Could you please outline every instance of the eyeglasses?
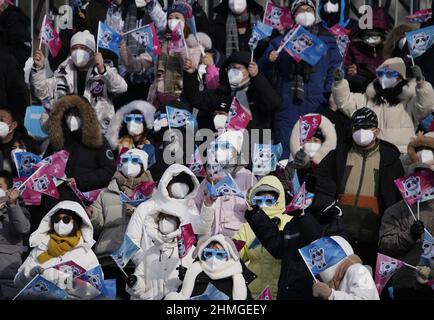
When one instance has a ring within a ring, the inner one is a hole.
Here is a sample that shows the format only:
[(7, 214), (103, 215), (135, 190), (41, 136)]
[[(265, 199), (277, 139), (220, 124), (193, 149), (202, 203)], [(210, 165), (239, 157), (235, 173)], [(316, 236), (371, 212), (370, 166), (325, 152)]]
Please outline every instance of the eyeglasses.
[(398, 77), (399, 75), (399, 73), (397, 71), (388, 69), (379, 69), (375, 71), (378, 78), (380, 78), (386, 76), (387, 78), (391, 78)]
[(254, 196), (252, 202), (254, 204), (259, 206), (260, 207), (269, 207), (273, 206), (276, 202), (276, 200), (274, 197), (270, 196)]
[(129, 162), (131, 162), (133, 164), (143, 164), (142, 160), (137, 156), (131, 155), (122, 155), (120, 158), (120, 162), (121, 164), (125, 164)]
[(72, 219), (72, 217), (68, 215), (65, 215), (61, 217), (60, 215), (56, 215), (55, 217), (54, 215), (52, 219), (54, 223), (56, 223), (60, 222), (61, 219), (65, 224), (69, 224)]
[(220, 260), (222, 260), (226, 259), (228, 255), (226, 251), (224, 250), (219, 250), (207, 248), (205, 248), (202, 253), (203, 258), (206, 260), (211, 259), (209, 258), (215, 257)]
[(144, 121), (144, 116), (139, 114), (129, 114), (124, 116), (124, 121), (125, 123), (132, 122), (138, 122), (143, 123)]

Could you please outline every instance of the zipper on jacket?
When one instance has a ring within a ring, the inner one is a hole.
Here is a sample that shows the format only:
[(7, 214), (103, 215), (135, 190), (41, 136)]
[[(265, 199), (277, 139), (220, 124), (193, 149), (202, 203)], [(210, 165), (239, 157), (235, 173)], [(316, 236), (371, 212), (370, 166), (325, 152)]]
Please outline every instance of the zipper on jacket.
[(366, 152), (367, 153), (363, 154), (363, 160), (362, 164), (361, 175), (358, 188), (355, 199), (355, 201), (354, 205), (357, 207), (359, 195), (360, 195), (361, 189), (363, 182), (364, 175), (366, 164), (367, 157), (368, 153)]

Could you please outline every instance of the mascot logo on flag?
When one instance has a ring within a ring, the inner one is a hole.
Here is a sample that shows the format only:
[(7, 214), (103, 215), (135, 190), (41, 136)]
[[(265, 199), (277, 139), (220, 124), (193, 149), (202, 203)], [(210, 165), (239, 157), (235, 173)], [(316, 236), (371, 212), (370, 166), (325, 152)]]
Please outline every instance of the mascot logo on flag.
[(74, 266), (68, 265), (62, 265), (64, 266), (60, 266), (59, 271), (63, 272), (67, 274), (69, 274), (73, 276), (73, 278), (77, 277), (81, 275), (81, 273), (80, 269)]
[(44, 27), (42, 35), (42, 41), (44, 42), (48, 42), (52, 41), (55, 37), (53, 33), (53, 31), (49, 24), (45, 24)]
[(395, 261), (382, 261), (381, 264), (379, 272), (381, 277), (384, 278), (388, 276), (393, 274), (397, 269), (398, 267), (398, 263)]
[(133, 38), (137, 41), (137, 42), (140, 47), (146, 47), (148, 46), (150, 42), (148, 33), (139, 31), (132, 33)]
[(324, 249), (322, 248), (315, 248), (317, 247), (310, 249), (309, 252), (312, 260), (311, 262), (313, 266), (320, 270), (325, 268), (327, 265), (326, 260), (325, 262)]
[(180, 111), (176, 111), (170, 116), (171, 118), (171, 123), (176, 123), (180, 126), (184, 126), (188, 121), (188, 115), (184, 112)]
[(301, 127), (301, 141), (305, 141), (308, 135), (310, 128), (310, 124), (306, 121), (302, 120), (300, 125)]
[(273, 7), (271, 10), (270, 14), (266, 17), (269, 20), (272, 27), (275, 28), (279, 27), (281, 24), (281, 17), (283, 14), (282, 10), (278, 9), (280, 8)]
[(416, 198), (420, 196), (421, 195), (420, 178), (421, 177), (417, 177), (411, 176), (402, 182), (405, 191), (406, 197), (411, 197)]
[(275, 155), (268, 149), (261, 148), (258, 153), (258, 157), (255, 160), (255, 166), (259, 168), (265, 168), (269, 167), (270, 163), (271, 163), (272, 159)]
[(178, 248), (179, 254), (180, 256), (184, 256), (185, 254), (185, 242), (184, 237), (180, 237), (179, 239), (178, 237)]
[(100, 40), (101, 40), (101, 46), (108, 48), (111, 42), (113, 37), (112, 36), (112, 32), (108, 30), (105, 30)]
[(48, 285), (42, 281), (39, 281), (32, 287), (33, 291), (34, 291), (39, 294), (50, 291), (49, 290), (48, 287)]
[(101, 280), (99, 276), (97, 275), (90, 275), (88, 278), (88, 282), (92, 285), (99, 290), (100, 290), (101, 286)]
[(195, 162), (190, 165), (190, 169), (194, 174), (198, 173), (202, 170), (203, 166), (202, 164)]
[(413, 40), (412, 51), (417, 52), (422, 52), (427, 51), (430, 38), (431, 37), (427, 34), (423, 32), (413, 36)]
[(300, 54), (307, 49), (313, 46), (314, 43), (313, 42), (307, 35), (303, 34), (299, 36), (299, 37), (292, 40), (292, 49), (298, 54)]
[(232, 195), (236, 195), (238, 192), (237, 190), (228, 185), (228, 184), (225, 183), (220, 186), (216, 188), (216, 190), (218, 194), (222, 194), (224, 196), (228, 195), (228, 196)]
[(428, 241), (424, 240), (422, 246), (423, 254), (421, 255), (427, 258), (433, 258), (434, 256), (434, 244)]
[(37, 162), (33, 159), (31, 155), (26, 155), (22, 157), (19, 166), (19, 170), (20, 172), (24, 172), (27, 176), (28, 175), (32, 174), (33, 171), (32, 168)]
[(421, 200), (422, 202), (426, 200), (430, 200), (433, 199), (434, 195), (434, 187), (430, 187), (432, 188), (427, 189), (424, 194)]
[(42, 176), (35, 179), (31, 179), (33, 180), (32, 188), (34, 191), (41, 192), (47, 191), (49, 186), (49, 180), (46, 174)]

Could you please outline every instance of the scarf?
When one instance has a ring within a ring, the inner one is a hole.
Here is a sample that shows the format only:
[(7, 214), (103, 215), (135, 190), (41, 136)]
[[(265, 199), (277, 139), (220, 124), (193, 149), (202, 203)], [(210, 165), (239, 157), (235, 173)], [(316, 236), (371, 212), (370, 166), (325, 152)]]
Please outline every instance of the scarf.
[(42, 264), (51, 259), (55, 257), (58, 257), (63, 255), (72, 249), (78, 244), (81, 237), (81, 232), (82, 231), (78, 230), (75, 236), (63, 237), (60, 236), (55, 233), (51, 233), (47, 251), (44, 252), (37, 257), (39, 263)]
[[(228, 13), (226, 23), (226, 57), (228, 57), (234, 52), (238, 52), (239, 50), (238, 27), (237, 23), (244, 25), (248, 19), (247, 26), (251, 25), (250, 26), (252, 30), (254, 24), (261, 20), (261, 16), (251, 13), (246, 16), (241, 16), (235, 17), (232, 13)], [(245, 31), (248, 32), (249, 30)]]
[(133, 191), (142, 183), (146, 181), (150, 181), (148, 175), (146, 171), (140, 176), (135, 178), (128, 178), (124, 176), (121, 172), (117, 171), (116, 171), (113, 177), (116, 181), (120, 190), (126, 194), (128, 196), (132, 195)]
[(345, 259), (342, 262), (338, 267), (333, 278), (328, 284), (328, 286), (332, 289), (338, 290), (340, 286), (340, 284), (346, 273), (348, 268), (352, 265), (358, 263), (362, 264), (362, 260), (356, 255), (354, 254), (349, 256)]

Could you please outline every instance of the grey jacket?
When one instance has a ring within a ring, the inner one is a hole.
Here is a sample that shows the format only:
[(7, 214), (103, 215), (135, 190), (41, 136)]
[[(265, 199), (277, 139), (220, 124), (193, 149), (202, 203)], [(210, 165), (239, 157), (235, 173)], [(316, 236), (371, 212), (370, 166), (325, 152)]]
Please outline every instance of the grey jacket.
[[(410, 229), (415, 220), (402, 199), (401, 201), (393, 205), (386, 210), (383, 216), (379, 234), (379, 251), (384, 254), (401, 260), (409, 264), (414, 266), (418, 265), (422, 251), (422, 244), (421, 240), (414, 240), (410, 232)], [(395, 289), (404, 288), (416, 288), (421, 285), (417, 283), (414, 270), (411, 268), (404, 266), (393, 276), (393, 286)], [(434, 201), (431, 200), (420, 204), (420, 220), (424, 223), (427, 230), (433, 235), (434, 229)], [(411, 206), (413, 213), (417, 216), (417, 205)]]
[(13, 280), (18, 269), (22, 263), (22, 259), (21, 257), (23, 245), (23, 238), (30, 232), (30, 214), (27, 209), (18, 204), (15, 206), (1, 209), (0, 212), (0, 299), (13, 296), (14, 289), (13, 286)]

